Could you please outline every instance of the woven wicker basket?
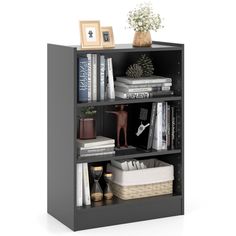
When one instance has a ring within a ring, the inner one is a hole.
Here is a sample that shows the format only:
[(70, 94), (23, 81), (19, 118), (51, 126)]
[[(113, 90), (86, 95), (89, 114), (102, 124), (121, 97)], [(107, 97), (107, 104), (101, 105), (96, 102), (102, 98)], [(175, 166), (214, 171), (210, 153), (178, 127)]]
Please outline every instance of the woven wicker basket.
[(124, 200), (134, 199), (148, 197), (162, 195), (169, 194), (173, 193), (173, 181), (165, 181), (167, 182), (162, 182), (158, 183), (141, 185), (123, 186), (117, 184), (113, 182), (111, 182), (112, 189), (114, 194), (115, 195), (119, 198), (123, 199)]

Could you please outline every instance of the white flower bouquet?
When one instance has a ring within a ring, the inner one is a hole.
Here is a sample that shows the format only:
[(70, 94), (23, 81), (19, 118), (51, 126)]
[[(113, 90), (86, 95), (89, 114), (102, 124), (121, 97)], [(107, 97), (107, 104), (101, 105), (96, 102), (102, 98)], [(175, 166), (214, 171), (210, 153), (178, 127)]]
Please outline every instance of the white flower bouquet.
[(139, 4), (134, 10), (128, 12), (128, 20), (129, 28), (133, 28), (135, 32), (147, 32), (151, 30), (156, 31), (160, 28), (164, 26), (161, 25), (161, 19), (159, 14), (155, 14), (153, 10), (152, 5), (149, 3)]

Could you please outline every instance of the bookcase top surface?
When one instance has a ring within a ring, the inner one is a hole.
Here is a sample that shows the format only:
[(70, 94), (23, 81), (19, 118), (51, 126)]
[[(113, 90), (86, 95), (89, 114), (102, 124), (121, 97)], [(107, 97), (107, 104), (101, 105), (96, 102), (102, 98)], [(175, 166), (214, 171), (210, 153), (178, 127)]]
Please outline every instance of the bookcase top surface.
[(100, 52), (104, 53), (127, 52), (133, 52), (152, 51), (161, 51), (178, 50), (182, 50), (182, 44), (178, 44), (162, 42), (152, 42), (154, 43), (150, 46), (152, 47), (133, 47), (133, 45), (131, 44), (116, 44), (114, 48), (106, 48), (90, 49), (86, 49), (80, 47), (82, 46), (80, 46), (75, 45), (71, 47), (75, 47), (78, 53), (91, 52), (99, 53)]

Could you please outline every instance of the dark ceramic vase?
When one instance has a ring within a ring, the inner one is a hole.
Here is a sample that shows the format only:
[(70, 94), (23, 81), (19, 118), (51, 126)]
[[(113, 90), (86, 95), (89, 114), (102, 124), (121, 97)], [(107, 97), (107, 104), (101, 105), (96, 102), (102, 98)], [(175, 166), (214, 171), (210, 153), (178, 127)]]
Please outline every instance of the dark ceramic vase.
[(82, 139), (92, 139), (96, 138), (96, 120), (93, 118), (80, 118), (80, 127), (79, 138)]

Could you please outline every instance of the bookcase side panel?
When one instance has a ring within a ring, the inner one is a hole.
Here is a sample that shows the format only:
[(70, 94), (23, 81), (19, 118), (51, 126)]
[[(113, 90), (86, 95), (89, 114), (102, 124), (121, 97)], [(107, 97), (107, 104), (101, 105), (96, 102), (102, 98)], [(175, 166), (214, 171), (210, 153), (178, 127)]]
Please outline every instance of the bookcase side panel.
[(75, 159), (76, 151), (75, 147), (76, 133), (76, 62), (76, 52), (74, 48), (48, 44), (48, 49), (48, 119), (48, 189), (48, 213), (50, 214), (73, 230), (75, 229)]

